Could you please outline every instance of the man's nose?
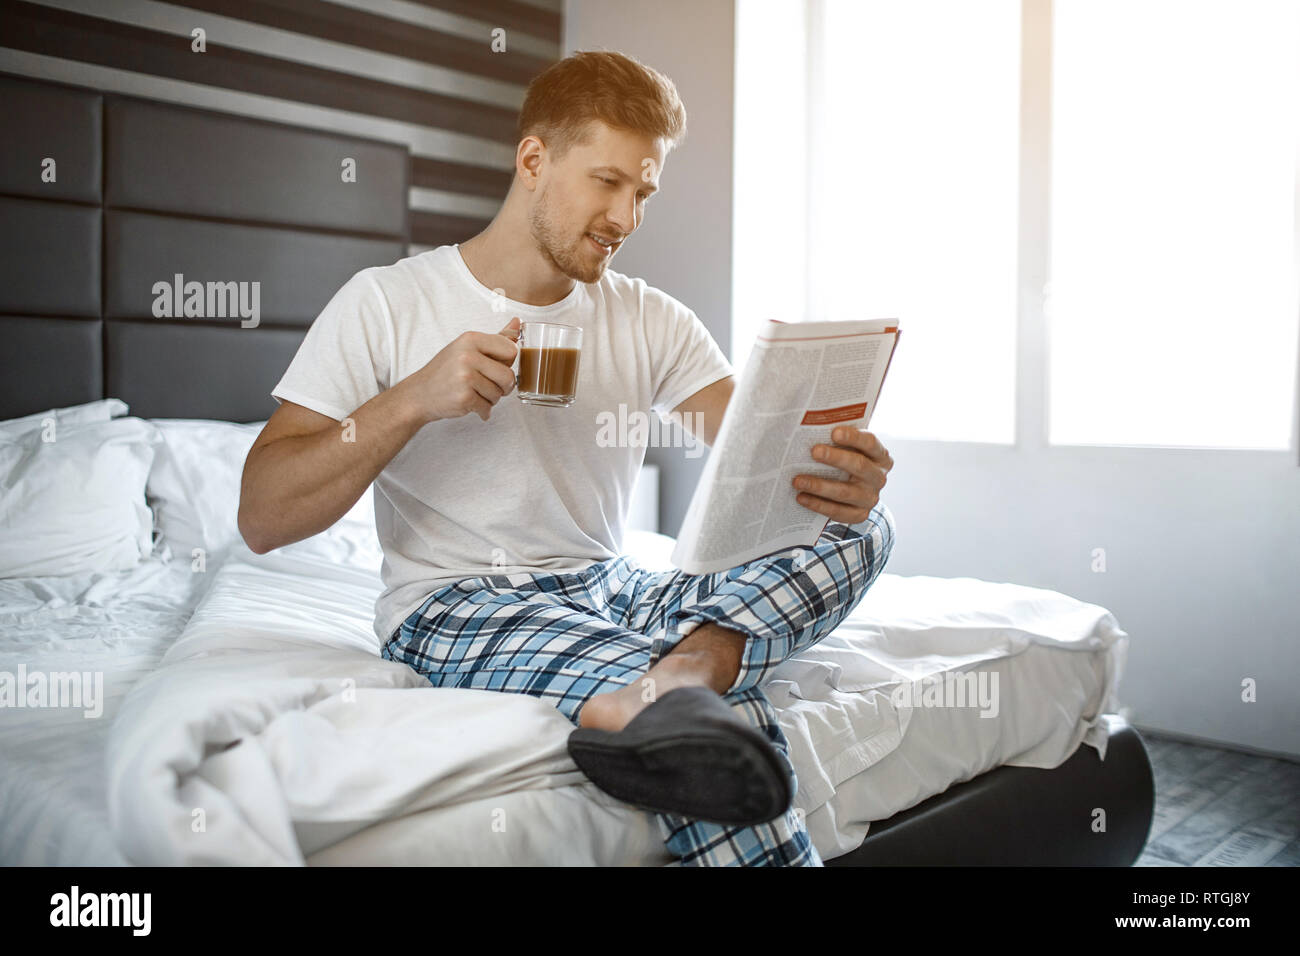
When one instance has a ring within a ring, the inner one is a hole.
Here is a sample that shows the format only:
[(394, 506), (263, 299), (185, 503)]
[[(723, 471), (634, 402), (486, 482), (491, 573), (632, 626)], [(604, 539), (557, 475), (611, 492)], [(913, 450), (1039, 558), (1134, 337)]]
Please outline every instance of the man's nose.
[(631, 200), (618, 203), (607, 211), (607, 217), (609, 222), (617, 227), (621, 235), (627, 235), (634, 231), (638, 224), (635, 195)]

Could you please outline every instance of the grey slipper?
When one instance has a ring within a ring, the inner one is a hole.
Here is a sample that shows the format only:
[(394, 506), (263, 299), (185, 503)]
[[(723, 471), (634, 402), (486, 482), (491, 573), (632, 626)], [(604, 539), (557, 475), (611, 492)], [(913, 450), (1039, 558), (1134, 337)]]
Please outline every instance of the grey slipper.
[(640, 712), (621, 732), (579, 727), (568, 736), (567, 750), (577, 765), (598, 788), (620, 800), (645, 810), (677, 814), (693, 820), (736, 825), (756, 825), (783, 815), (794, 799), (789, 777), (780, 756), (769, 739), (741, 719), (715, 692), (702, 686), (673, 689)]

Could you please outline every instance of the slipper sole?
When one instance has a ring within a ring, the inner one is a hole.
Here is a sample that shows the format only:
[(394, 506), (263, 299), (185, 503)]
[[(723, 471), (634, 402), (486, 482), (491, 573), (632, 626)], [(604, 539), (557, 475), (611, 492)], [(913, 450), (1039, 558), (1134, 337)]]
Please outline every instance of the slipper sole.
[(732, 825), (757, 825), (783, 815), (793, 798), (787, 775), (770, 743), (742, 731), (680, 734), (670, 738), (626, 744), (617, 741), (618, 734), (581, 727), (570, 734), (567, 745), (571, 757), (588, 778), (604, 792), (640, 809), (677, 814), (695, 820)]

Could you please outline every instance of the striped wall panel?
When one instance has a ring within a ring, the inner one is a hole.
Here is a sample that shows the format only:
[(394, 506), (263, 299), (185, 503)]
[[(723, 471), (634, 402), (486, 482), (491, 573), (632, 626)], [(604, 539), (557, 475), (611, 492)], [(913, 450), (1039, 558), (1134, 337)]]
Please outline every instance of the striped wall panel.
[[(411, 253), (471, 237), (488, 223), (508, 190), (514, 163), (516, 117), (530, 79), (560, 57), (563, 0), (189, 0), (165, 3), (147, 0), (0, 0), (0, 71), (63, 83), (405, 144), (411, 152)], [(194, 29), (205, 32), (206, 52), (192, 51)], [(505, 51), (493, 51), (493, 36), (504, 36)]]

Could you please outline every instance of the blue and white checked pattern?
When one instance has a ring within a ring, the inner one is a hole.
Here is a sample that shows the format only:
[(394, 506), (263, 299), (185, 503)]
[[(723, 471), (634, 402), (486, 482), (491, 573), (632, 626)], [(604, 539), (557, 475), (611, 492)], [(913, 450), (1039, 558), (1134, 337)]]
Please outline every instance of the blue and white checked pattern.
[[(783, 756), (794, 787), (797, 781), (775, 710), (760, 688), (778, 664), (830, 634), (849, 614), (883, 570), (894, 542), (894, 521), (887, 507), (879, 503), (868, 520), (852, 527), (831, 521), (814, 547), (780, 552), (725, 571), (692, 576), (680, 570), (649, 571), (626, 555), (596, 563), (578, 572), (489, 575), (465, 579), (437, 590), (398, 627), (382, 650), (382, 657), (412, 666), (436, 687), (476, 688), (528, 694), (550, 700), (576, 727), (581, 706), (592, 696), (632, 684), (702, 622), (711, 621), (748, 635), (740, 673), (724, 698), (745, 721), (764, 732)], [(693, 821), (673, 814), (658, 814), (666, 845), (680, 865), (817, 866), (823, 864), (799, 816), (791, 809), (780, 819), (749, 827)]]

